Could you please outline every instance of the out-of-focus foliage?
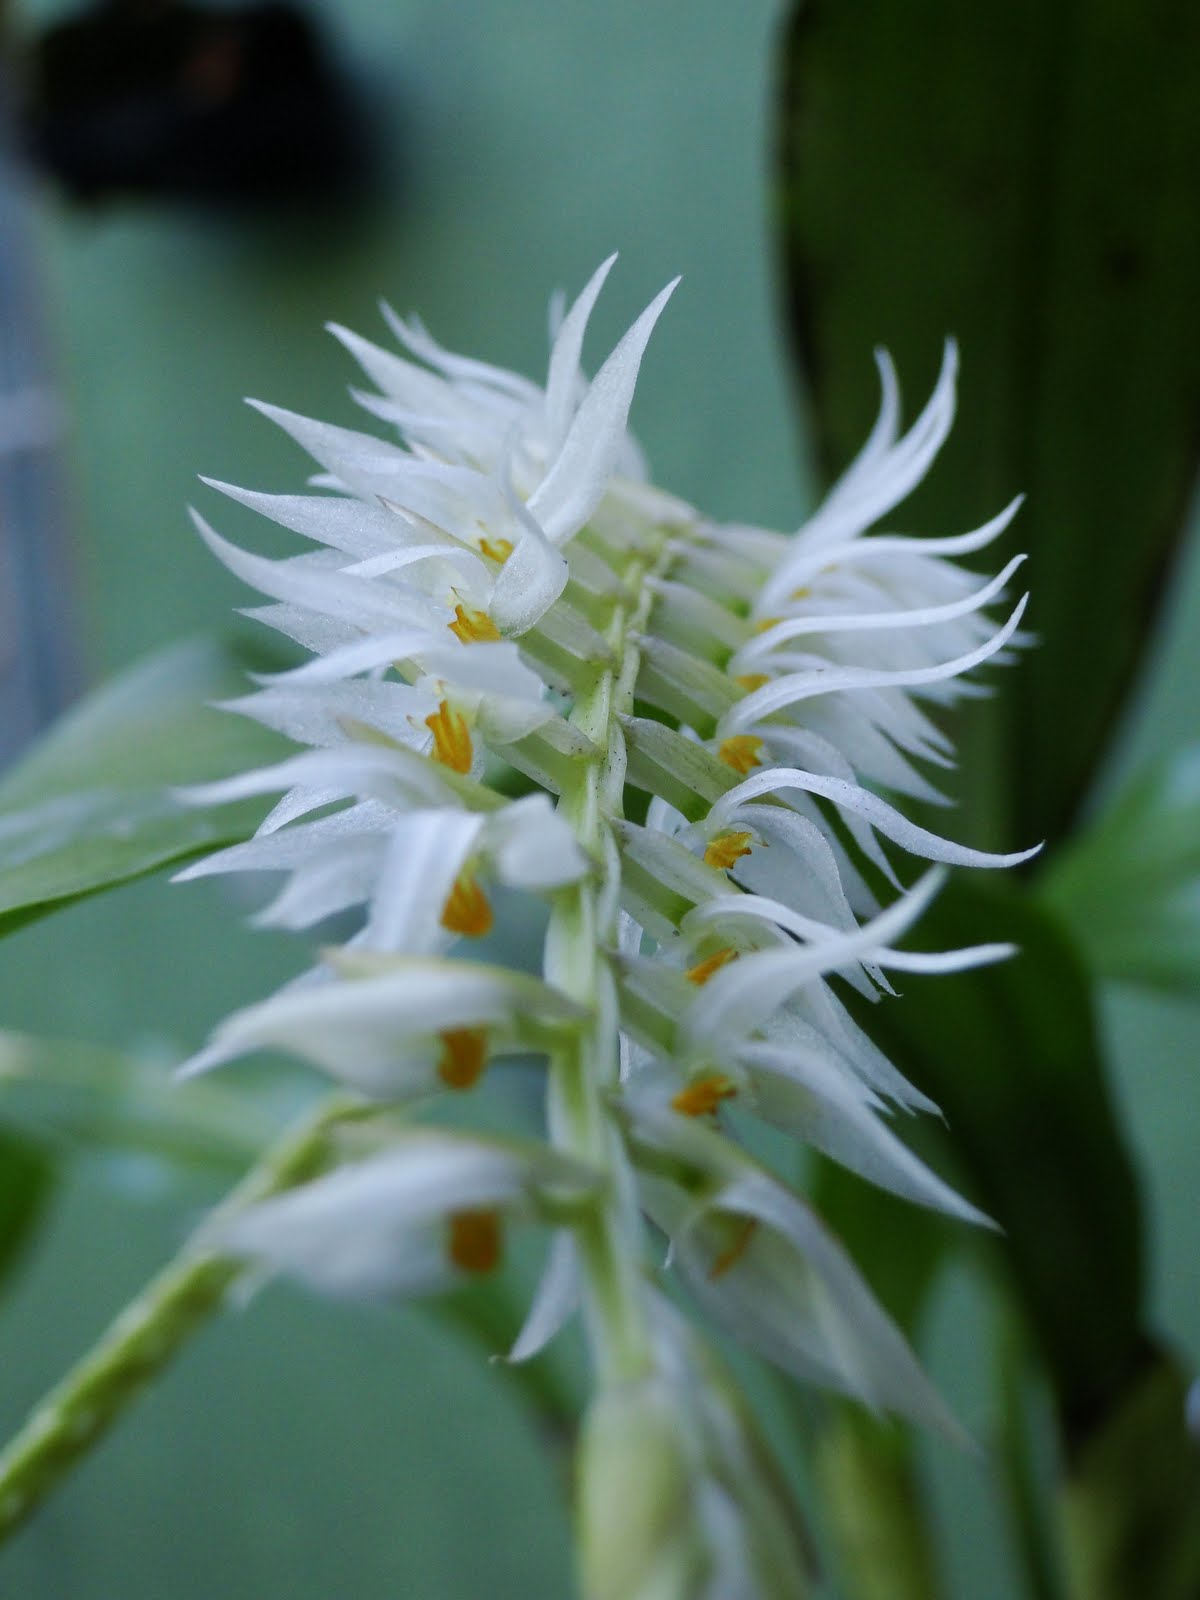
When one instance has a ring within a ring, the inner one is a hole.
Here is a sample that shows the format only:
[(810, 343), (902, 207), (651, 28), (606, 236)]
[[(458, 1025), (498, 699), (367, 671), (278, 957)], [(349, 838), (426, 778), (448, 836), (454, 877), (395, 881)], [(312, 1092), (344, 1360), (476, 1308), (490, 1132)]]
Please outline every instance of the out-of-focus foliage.
[(1070, 1421), (1091, 1416), (1116, 1392), (1138, 1358), (1143, 1304), (1141, 1217), (1136, 1182), (1108, 1091), (1087, 974), (1052, 917), (1025, 898), (963, 880), (950, 884), (911, 936), (912, 947), (931, 950), (969, 945), (982, 927), (1017, 946), (1020, 954), (1007, 963), (932, 980), (911, 977), (898, 1000), (881, 1002), (861, 1018), (907, 1074), (942, 1107), (946, 1120), (946, 1144), (977, 1202), (1000, 1226), (999, 1261), (1015, 1287), (1053, 1375), (1060, 1406)]
[(1067, 923), (1096, 972), (1109, 978), (1134, 982), (1171, 993), (1200, 997), (1200, 747), (1194, 746), (1144, 772), (1104, 814), (1076, 838), (1054, 863), (1042, 892)]
[(939, 533), (990, 514), (1019, 490), (1028, 496), (1016, 533), (1031, 554), (1029, 623), (1040, 639), (992, 709), (990, 761), (968, 741), (963, 762), (975, 815), (1009, 846), (1062, 836), (1082, 803), (1142, 657), (1193, 484), (1200, 424), (1200, 207), (1199, 10), (1175, 0), (1084, 6), (922, 0), (902, 7), (880, 0), (854, 6), (811, 0), (797, 7), (785, 46), (781, 205), (788, 305), (813, 403), (817, 450), (828, 469), (846, 463), (874, 405), (868, 356), (872, 342), (887, 344), (914, 393), (921, 393), (947, 333), (957, 335), (964, 355), (961, 414), (935, 481), (905, 509), (906, 522)]
[(260, 818), (262, 804), (243, 804), (212, 814), (185, 804), (171, 793), (171, 786), (222, 776), (256, 761), (266, 761), (287, 748), (283, 741), (247, 720), (219, 714), (207, 703), (245, 688), (235, 652), (214, 642), (193, 640), (144, 661), (84, 701), (0, 783), (0, 936), (48, 910), (246, 836)]
[[(1026, 891), (985, 892), (956, 882), (922, 923), (915, 942), (927, 949), (1008, 936), (1022, 954), (1007, 966), (937, 980), (869, 1010), (870, 1031), (947, 1113), (946, 1157), (1004, 1229), (987, 1252), (997, 1288), (1019, 1306), (1053, 1385), (1068, 1511), (1058, 1522), (1069, 1590), (1094, 1599), (1127, 1594), (1184, 1597), (1200, 1582), (1196, 1542), (1188, 1536), (1200, 1496), (1180, 1407), (1160, 1402), (1182, 1380), (1151, 1334), (1145, 1302), (1143, 1216), (1126, 1134), (1108, 1090), (1092, 977), (1128, 977), (1179, 993), (1200, 988), (1200, 801), (1191, 757), (1145, 778), (1078, 838), (1072, 834), (1146, 655), (1165, 576), (1173, 568), (1200, 439), (1200, 14), (1174, 0), (1145, 6), (958, 5), (934, 0), (903, 7), (810, 0), (794, 7), (783, 38), (779, 205), (786, 297), (819, 457), (828, 475), (846, 463), (874, 405), (867, 350), (882, 343), (918, 393), (948, 333), (964, 351), (959, 418), (940, 473), (904, 510), (904, 526), (944, 534), (1028, 494), (1015, 534), (1030, 549), (1032, 647), (983, 715), (962, 719), (961, 832), (1000, 848), (1046, 840), (1049, 848), (1028, 873)], [(919, 1315), (940, 1257), (927, 1223), (905, 1228), (905, 1251), (843, 1180), (838, 1217), (904, 1317)], [(1139, 1544), (1157, 1551), (1141, 1588), (1131, 1587)], [(1026, 1578), (1037, 1593), (1049, 1567), (1026, 1552)], [(917, 1268), (906, 1283), (896, 1258), (906, 1259), (913, 1232)], [(1169, 1493), (1150, 1460), (1174, 1462)]]
[(15, 1265), (40, 1216), (52, 1182), (52, 1164), (39, 1146), (0, 1127), (0, 1284)]

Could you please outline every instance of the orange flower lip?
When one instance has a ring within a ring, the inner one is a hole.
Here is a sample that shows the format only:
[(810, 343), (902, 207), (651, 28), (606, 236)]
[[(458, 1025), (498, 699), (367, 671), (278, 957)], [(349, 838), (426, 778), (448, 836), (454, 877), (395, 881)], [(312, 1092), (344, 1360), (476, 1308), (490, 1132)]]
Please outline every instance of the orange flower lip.
[(753, 835), (747, 831), (726, 831), (715, 836), (706, 847), (703, 858), (706, 864), (717, 869), (726, 870), (731, 869), (739, 859), (751, 853), (751, 842)]
[(465, 1210), (453, 1213), (448, 1218), (447, 1254), (451, 1262), (464, 1272), (479, 1275), (490, 1273), (499, 1265), (503, 1251), (503, 1233), (501, 1220), (497, 1210), (486, 1208)]
[(502, 637), (498, 628), (486, 612), (478, 609), (465, 606), (460, 603), (455, 605), (455, 620), (446, 625), (463, 643), (499, 641)]
[(464, 775), (470, 772), (473, 758), (473, 750), (470, 731), (465, 718), (451, 707), (448, 701), (439, 702), (437, 710), (425, 719), (425, 725), (430, 729), (434, 740), (433, 759), (452, 770)]
[(743, 776), (747, 775), (755, 767), (761, 764), (760, 752), (764, 741), (756, 735), (736, 734), (725, 739), (720, 743), (717, 754), (719, 760)]
[(456, 880), (441, 915), (441, 925), (449, 931), (471, 937), (482, 937), (491, 931), (494, 919), (491, 905), (474, 875), (464, 871)]
[(437, 1064), (438, 1077), (450, 1088), (459, 1092), (469, 1089), (479, 1080), (485, 1069), (487, 1057), (487, 1033), (481, 1028), (448, 1029), (439, 1035), (443, 1048)]
[(721, 1101), (735, 1097), (738, 1091), (732, 1080), (722, 1074), (712, 1073), (696, 1079), (673, 1097), (670, 1103), (673, 1109), (688, 1117), (698, 1117), (712, 1114), (716, 1111)]
[(697, 986), (703, 986), (720, 969), (738, 958), (739, 952), (732, 947), (726, 947), (705, 958), (687, 970), (686, 976), (689, 982)]

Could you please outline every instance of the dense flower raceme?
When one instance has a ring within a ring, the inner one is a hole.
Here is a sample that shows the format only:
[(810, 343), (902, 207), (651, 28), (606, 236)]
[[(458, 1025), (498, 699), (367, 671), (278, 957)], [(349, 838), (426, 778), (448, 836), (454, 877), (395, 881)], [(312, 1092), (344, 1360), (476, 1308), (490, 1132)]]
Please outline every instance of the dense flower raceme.
[[(589, 383), (579, 365), (584, 329), (610, 261), (555, 326), (546, 387), (441, 349), (421, 326), (387, 314), (402, 354), (334, 329), (376, 388), (354, 397), (394, 435), (388, 440), (261, 406), (322, 469), (307, 495), (277, 495), (213, 486), (305, 538), (311, 548), (285, 561), (246, 554), (195, 518), (214, 554), (271, 602), (250, 613), (311, 653), (231, 706), (308, 747), (278, 764), (194, 792), (203, 803), (279, 795), (254, 839), (194, 864), (182, 876), (261, 870), (284, 875), (260, 921), (302, 930), (358, 907), (358, 931), (294, 984), (224, 1021), (192, 1071), (260, 1049), (285, 1049), (382, 1104), (474, 1089), (504, 1056), (533, 1053), (548, 1063), (547, 1143), (522, 1146), (381, 1119), (378, 1137), (331, 1174), (227, 1223), (224, 1245), (344, 1294), (440, 1288), (497, 1265), (509, 1221), (532, 1218), (552, 1229), (546, 1273), (514, 1355), (531, 1356), (582, 1302), (602, 1377), (655, 1399), (685, 1392), (700, 1349), (650, 1283), (644, 1217), (670, 1239), (670, 1265), (716, 1322), (790, 1372), (883, 1409), (948, 1422), (907, 1347), (844, 1253), (800, 1197), (756, 1161), (737, 1136), (743, 1112), (776, 1125), (907, 1200), (982, 1222), (891, 1130), (893, 1113), (933, 1109), (864, 1036), (836, 992), (888, 993), (890, 972), (949, 971), (1004, 956), (1001, 946), (918, 956), (896, 946), (939, 885), (937, 866), (903, 892), (888, 847), (941, 865), (1006, 866), (1024, 856), (987, 856), (919, 828), (875, 791), (938, 800), (926, 770), (950, 764), (950, 748), (929, 710), (980, 690), (965, 675), (1010, 653), (1024, 601), (997, 628), (988, 618), (1022, 558), (986, 583), (955, 564), (1001, 534), (1017, 504), (972, 534), (939, 540), (868, 532), (922, 480), (952, 424), (956, 357), (951, 345), (925, 410), (901, 433), (896, 376), (882, 354), (880, 416), (860, 455), (798, 535), (716, 524), (651, 485), (625, 425), (640, 359), (672, 285), (636, 321)], [(693, 1422), (679, 1458), (721, 1544), (700, 1566), (718, 1576), (747, 1531), (725, 1423)], [(550, 906), (540, 974), (470, 959), (470, 941), (488, 934), (515, 891)], [(714, 1577), (688, 1593), (741, 1593)], [(867, 880), (899, 890), (883, 909)], [(534, 790), (512, 799), (514, 772)]]

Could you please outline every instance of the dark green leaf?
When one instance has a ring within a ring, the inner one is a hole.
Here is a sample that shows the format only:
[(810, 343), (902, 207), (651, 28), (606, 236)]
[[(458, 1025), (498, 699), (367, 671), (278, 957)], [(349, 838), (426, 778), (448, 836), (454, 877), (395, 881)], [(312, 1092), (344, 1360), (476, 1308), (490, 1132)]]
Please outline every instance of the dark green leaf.
[(52, 1168), (48, 1158), (36, 1145), (7, 1129), (0, 1127), (0, 1282), (4, 1279), (16, 1264), (40, 1217), (51, 1186)]
[(907, 1204), (830, 1161), (819, 1160), (812, 1190), (817, 1211), (841, 1239), (869, 1281), (876, 1296), (908, 1334), (912, 1336), (939, 1270), (953, 1246), (961, 1240), (962, 1226), (920, 1206)]
[[(780, 201), (790, 315), (812, 392), (819, 453), (829, 471), (845, 463), (861, 441), (877, 404), (869, 348), (879, 341), (891, 347), (911, 400), (928, 391), (946, 334), (956, 334), (963, 352), (960, 420), (941, 463), (904, 515), (905, 523), (941, 533), (982, 521), (1021, 489), (1030, 497), (1007, 547), (1030, 549), (1031, 627), (1041, 636), (991, 711), (988, 758), (974, 748), (965, 766), (976, 827), (1006, 846), (1061, 836), (1079, 807), (1140, 662), (1194, 481), (1200, 418), (1200, 96), (1196, 91), (1200, 9), (1177, 0), (1121, 1), (1103, 6), (872, 0), (854, 5), (812, 0), (797, 8), (786, 41)], [(982, 740), (979, 707), (971, 706), (971, 741)]]
[(1108, 1094), (1088, 980), (1069, 942), (1050, 915), (1019, 895), (953, 880), (906, 943), (921, 949), (953, 948), (997, 939), (1013, 941), (1021, 953), (1011, 961), (965, 973), (906, 979), (901, 998), (859, 1007), (860, 1020), (913, 1081), (942, 1107), (948, 1125), (947, 1143), (965, 1177), (967, 1191), (1005, 1230), (992, 1248), (1011, 1281), (1047, 1363), (1060, 1407), (1070, 1424), (1080, 1424), (1104, 1408), (1138, 1361), (1141, 1345), (1143, 1274), (1140, 1208), (1136, 1182)]
[(46, 911), (246, 835), (263, 813), (260, 801), (206, 811), (184, 805), (169, 792), (171, 786), (214, 778), (279, 757), (288, 748), (283, 741), (244, 718), (215, 710), (207, 702), (245, 691), (245, 673), (230, 647), (204, 640), (187, 642), (143, 662), (81, 703), (0, 784), (0, 934)]
[(1064, 920), (1097, 972), (1106, 977), (1132, 981), (1173, 992), (1200, 996), (1200, 747), (1193, 747), (1140, 776), (1113, 807), (1076, 838), (1056, 860), (1041, 887), (1045, 898)]

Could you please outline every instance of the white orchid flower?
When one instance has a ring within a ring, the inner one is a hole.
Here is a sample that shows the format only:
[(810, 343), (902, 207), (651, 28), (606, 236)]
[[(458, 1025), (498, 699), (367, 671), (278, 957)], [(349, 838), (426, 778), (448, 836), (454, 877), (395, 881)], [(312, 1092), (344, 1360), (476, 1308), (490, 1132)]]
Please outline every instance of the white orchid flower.
[[(287, 759), (191, 792), (207, 806), (259, 795), (275, 800), (254, 837), (188, 867), (182, 878), (251, 871), (284, 875), (262, 922), (308, 930), (335, 913), (357, 917), (340, 946), (294, 984), (228, 1018), (185, 1070), (200, 1071), (261, 1049), (287, 1052), (359, 1093), (381, 1148), (227, 1224), (220, 1245), (341, 1294), (395, 1294), (446, 1288), (499, 1264), (501, 1221), (530, 1215), (559, 1225), (512, 1360), (530, 1359), (581, 1308), (599, 1388), (585, 1447), (588, 1515), (608, 1516), (616, 1462), (642, 1437), (657, 1463), (628, 1565), (604, 1569), (612, 1596), (669, 1592), (697, 1600), (749, 1600), (796, 1591), (780, 1574), (797, 1568), (741, 1417), (654, 1287), (643, 1214), (671, 1236), (671, 1260), (703, 1311), (748, 1346), (809, 1381), (953, 1431), (915, 1358), (845, 1254), (801, 1198), (748, 1156), (737, 1135), (756, 1115), (902, 1198), (978, 1225), (987, 1221), (898, 1138), (892, 1116), (937, 1110), (873, 1044), (842, 1001), (843, 987), (893, 1006), (889, 973), (951, 973), (1008, 955), (1002, 944), (923, 955), (897, 948), (951, 866), (1008, 868), (1033, 852), (984, 853), (907, 819), (903, 798), (943, 799), (934, 779), (954, 761), (937, 709), (982, 691), (973, 678), (1022, 646), (1023, 597), (994, 622), (1023, 558), (987, 580), (956, 564), (1000, 537), (1019, 502), (968, 535), (934, 539), (874, 530), (928, 471), (952, 423), (957, 354), (950, 344), (931, 399), (903, 433), (895, 372), (882, 354), (880, 416), (860, 455), (798, 534), (714, 523), (650, 483), (627, 421), (639, 364), (673, 284), (653, 299), (589, 381), (582, 366), (583, 336), (611, 259), (554, 322), (544, 385), (443, 349), (420, 324), (387, 314), (399, 351), (334, 330), (379, 392), (355, 396), (393, 435), (385, 440), (261, 405), (317, 462), (310, 494), (278, 495), (213, 485), (308, 542), (301, 554), (275, 561), (238, 549), (197, 518), (213, 554), (266, 599), (250, 614), (300, 644), (310, 657), (231, 704), (305, 747)], [(520, 1152), (478, 1137), (396, 1127), (386, 1104), (478, 1089), (458, 1103), (469, 1116), (494, 1086), (490, 1063), (516, 1052), (545, 1060), (545, 1142)], [(505, 921), (531, 895), (544, 902), (540, 976), (503, 964)], [(905, 892), (896, 851), (939, 864)], [(463, 956), (485, 934), (492, 965)], [(540, 791), (512, 799), (518, 774)]]
[(585, 1201), (599, 1183), (595, 1173), (548, 1149), (435, 1131), (410, 1129), (396, 1135), (389, 1149), (344, 1165), (301, 1188), (250, 1207), (207, 1230), (209, 1247), (249, 1258), (271, 1270), (291, 1275), (326, 1293), (357, 1298), (408, 1298), (442, 1292), (498, 1269), (503, 1259), (505, 1225), (510, 1221), (551, 1220), (567, 1206)]

